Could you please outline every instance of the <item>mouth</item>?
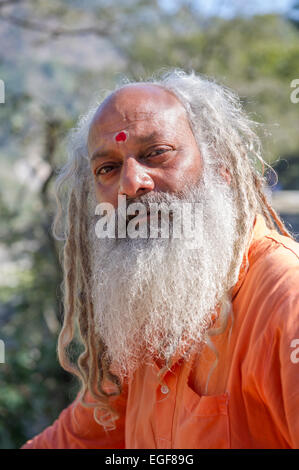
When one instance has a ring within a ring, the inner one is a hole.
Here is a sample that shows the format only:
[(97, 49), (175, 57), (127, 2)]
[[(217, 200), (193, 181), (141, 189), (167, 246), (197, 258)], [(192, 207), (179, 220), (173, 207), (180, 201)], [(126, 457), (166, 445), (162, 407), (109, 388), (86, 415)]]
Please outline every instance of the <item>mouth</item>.
[[(142, 215), (137, 214), (129, 215), (126, 216), (126, 223), (128, 224), (132, 219), (136, 218), (136, 223), (138, 218), (138, 221), (144, 221), (145, 219), (146, 218), (149, 223), (150, 219), (151, 213), (148, 209), (146, 216), (146, 217)], [(170, 211), (169, 214), (169, 221), (172, 221), (173, 219), (173, 211)], [(160, 212), (158, 212), (158, 221), (161, 221), (161, 217), (162, 217)], [(153, 215), (155, 215), (154, 213)]]
[[(138, 218), (138, 221), (143, 221), (145, 218), (145, 216), (142, 216), (137, 213), (138, 214), (134, 213), (136, 214), (126, 216), (126, 219), (127, 225), (131, 220), (136, 218), (136, 223)], [(149, 222), (150, 219), (150, 210), (148, 210), (147, 213), (146, 217)]]

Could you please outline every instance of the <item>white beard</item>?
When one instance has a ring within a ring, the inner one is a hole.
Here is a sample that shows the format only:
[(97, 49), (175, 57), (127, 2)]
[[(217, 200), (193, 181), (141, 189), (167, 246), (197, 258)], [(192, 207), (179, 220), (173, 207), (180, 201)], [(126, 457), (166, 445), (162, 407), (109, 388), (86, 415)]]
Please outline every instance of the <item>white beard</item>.
[[(219, 300), (228, 293), (227, 279), (233, 256), (233, 250), (236, 239), (236, 211), (229, 185), (214, 174), (208, 174), (206, 169), (199, 185), (188, 190), (184, 198), (186, 202), (195, 201), (203, 204), (203, 224), (199, 249), (189, 249), (188, 239), (165, 239), (98, 239), (95, 234), (94, 227), (90, 234), (91, 240), (92, 272), (92, 295), (94, 308), (95, 332), (105, 343), (109, 357), (120, 378), (131, 375), (141, 363), (153, 358), (163, 361), (169, 361), (177, 351), (186, 351), (192, 344), (204, 342), (206, 333)], [(180, 200), (177, 195), (150, 193), (137, 199), (141, 202), (161, 202), (161, 198), (170, 202)]]

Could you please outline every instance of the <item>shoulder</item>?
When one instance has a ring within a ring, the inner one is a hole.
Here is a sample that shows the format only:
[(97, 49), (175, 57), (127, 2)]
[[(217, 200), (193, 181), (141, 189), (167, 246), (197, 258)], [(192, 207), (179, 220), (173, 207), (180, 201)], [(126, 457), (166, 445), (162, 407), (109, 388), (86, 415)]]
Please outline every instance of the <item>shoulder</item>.
[(268, 231), (267, 234), (254, 241), (249, 251), (247, 272), (233, 304), (236, 312), (244, 326), (250, 327), (250, 336), (267, 338), (270, 342), (274, 336), (285, 333), (290, 337), (299, 336), (299, 244), (295, 241), (279, 234), (275, 231)]
[(245, 281), (245, 287), (251, 291), (251, 295), (259, 300), (267, 298), (269, 302), (277, 304), (282, 302), (285, 298), (298, 297), (299, 291), (299, 243), (272, 230), (266, 235), (255, 241), (251, 246), (248, 259), (249, 266)]
[(277, 387), (280, 382), (294, 384), (298, 376), (298, 366), (291, 358), (297, 359), (298, 353), (296, 349), (299, 343), (299, 244), (288, 238), (280, 235), (274, 231), (270, 232), (255, 241), (251, 247), (248, 259), (249, 263), (248, 269), (241, 287), (233, 304), (239, 336), (239, 343), (243, 343), (242, 354), (242, 370), (246, 377), (251, 377), (252, 381), (263, 396), (266, 396), (270, 388), (278, 394)]
[(260, 269), (269, 275), (275, 276), (275, 274), (282, 275), (293, 271), (294, 275), (299, 268), (299, 243), (292, 239), (279, 234), (275, 230), (271, 230), (262, 237), (254, 241), (254, 242), (250, 248), (249, 256), (250, 264), (256, 269)]

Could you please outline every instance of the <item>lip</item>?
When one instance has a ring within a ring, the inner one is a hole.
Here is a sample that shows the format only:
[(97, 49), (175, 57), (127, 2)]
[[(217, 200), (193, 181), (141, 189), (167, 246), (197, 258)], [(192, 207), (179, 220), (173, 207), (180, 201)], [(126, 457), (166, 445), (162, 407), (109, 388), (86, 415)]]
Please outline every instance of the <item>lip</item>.
[(138, 222), (140, 222), (144, 220), (145, 220), (146, 217), (149, 222), (150, 218), (150, 211), (147, 211), (147, 215), (145, 216), (141, 216), (137, 214), (136, 216), (136, 214), (132, 215), (127, 215), (126, 219), (127, 223), (131, 222), (129, 221), (136, 218), (136, 223), (138, 219)]
[[(142, 216), (134, 214), (135, 215), (127, 215), (126, 218), (126, 222), (129, 223), (129, 221), (135, 218), (138, 218), (138, 221), (141, 221), (145, 219), (145, 216)], [(149, 222), (150, 220), (150, 216), (151, 214), (149, 209), (147, 212), (147, 213), (146, 217)], [(169, 213), (169, 220), (172, 221), (173, 219), (173, 213), (171, 210)], [(160, 222), (161, 218), (161, 214), (159, 211), (158, 215), (158, 219)], [(157, 215), (154, 212), (153, 216)]]

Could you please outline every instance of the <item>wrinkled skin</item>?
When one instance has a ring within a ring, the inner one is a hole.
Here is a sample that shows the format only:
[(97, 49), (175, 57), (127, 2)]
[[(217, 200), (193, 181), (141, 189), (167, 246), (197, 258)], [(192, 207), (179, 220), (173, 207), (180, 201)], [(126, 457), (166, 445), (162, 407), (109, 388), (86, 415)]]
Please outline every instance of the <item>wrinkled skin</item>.
[[(99, 107), (94, 116), (90, 127), (88, 139), (88, 148), (90, 159), (91, 169), (94, 174), (97, 201), (111, 203), (116, 209), (118, 195), (126, 195), (128, 199), (133, 199), (152, 191), (157, 191), (177, 193), (183, 190), (186, 184), (196, 184), (200, 179), (203, 169), (202, 159), (188, 120), (184, 107), (174, 95), (158, 85), (139, 84), (127, 86), (109, 96)], [(114, 139), (117, 133), (124, 130), (128, 132), (128, 138), (124, 141), (118, 142)]]

